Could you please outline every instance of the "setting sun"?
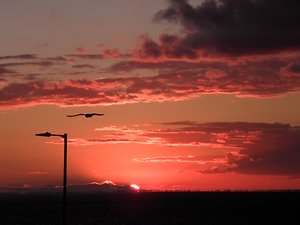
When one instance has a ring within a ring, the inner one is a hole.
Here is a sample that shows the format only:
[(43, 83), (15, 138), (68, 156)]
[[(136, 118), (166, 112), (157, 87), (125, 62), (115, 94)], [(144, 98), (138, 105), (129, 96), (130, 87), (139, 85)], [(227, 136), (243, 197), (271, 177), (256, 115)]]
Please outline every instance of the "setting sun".
[(140, 189), (140, 187), (139, 186), (135, 184), (131, 184), (130, 187), (135, 191), (139, 191)]

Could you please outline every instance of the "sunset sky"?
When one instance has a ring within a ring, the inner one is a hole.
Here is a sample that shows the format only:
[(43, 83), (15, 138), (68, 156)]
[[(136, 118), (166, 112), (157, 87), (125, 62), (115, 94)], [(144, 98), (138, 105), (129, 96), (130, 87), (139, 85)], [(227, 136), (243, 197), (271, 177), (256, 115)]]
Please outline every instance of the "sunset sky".
[[(112, 181), (117, 184), (138, 184), (142, 189), (163, 190), (270, 189), (300, 189), (300, 1), (292, 0), (150, 0), (111, 0), (107, 1), (91, 0), (0, 0), (0, 187), (31, 187), (62, 184), (63, 155), (63, 139), (58, 137), (38, 137), (33, 134), (47, 131), (59, 134), (68, 133), (68, 184), (84, 184), (94, 182)], [(105, 113), (102, 117), (67, 117), (65, 115), (91, 112)]]

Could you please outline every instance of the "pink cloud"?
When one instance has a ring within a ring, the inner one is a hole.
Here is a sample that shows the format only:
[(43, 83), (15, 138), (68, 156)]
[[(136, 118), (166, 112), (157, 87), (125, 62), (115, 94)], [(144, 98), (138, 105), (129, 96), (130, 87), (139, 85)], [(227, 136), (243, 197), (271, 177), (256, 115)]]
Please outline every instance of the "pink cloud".
[[(299, 54), (300, 40), (295, 33), (299, 25), (293, 20), (298, 17), (297, 5), (280, 1), (270, 5), (267, 1), (252, 1), (248, 0), (243, 4), (232, 1), (225, 1), (220, 4), (213, 0), (195, 6), (184, 0), (170, 1), (167, 8), (159, 11), (155, 16), (156, 21), (165, 21), (179, 24), (182, 28), (182, 32), (178, 34), (161, 33), (157, 41), (147, 35), (141, 35), (138, 40), (137, 47), (128, 54), (122, 52), (116, 48), (109, 48), (104, 45), (99, 45), (102, 53), (90, 55), (86, 48), (80, 47), (75, 50), (75, 54), (42, 59), (33, 54), (5, 55), (0, 57), (5, 63), (0, 64), (0, 80), (6, 85), (1, 85), (0, 108), (6, 108), (24, 107), (39, 104), (55, 104), (60, 106), (79, 105), (102, 105), (121, 104), (141, 102), (160, 102), (184, 100), (208, 94), (233, 94), (240, 97), (252, 97), (259, 98), (276, 96), (300, 91), (299, 66)], [(125, 59), (130, 61), (121, 61), (100, 72), (114, 75), (122, 72), (122, 77), (110, 76), (110, 78), (93, 80), (74, 80), (55, 81), (52, 77), (52, 82), (38, 81), (38, 75), (23, 74), (22, 66), (39, 66), (53, 71), (46, 73), (53, 75), (54, 67), (60, 62), (64, 66), (66, 62), (83, 61), (70, 66), (71, 72), (62, 67), (57, 74), (70, 76), (83, 75), (83, 69), (91, 69), (94, 77), (97, 66), (85, 62), (89, 60), (104, 60), (108, 58)], [(9, 78), (13, 76), (10, 67), (18, 67), (16, 73), (24, 77), (21, 83)], [(277, 23), (268, 19), (268, 15), (284, 13), (284, 20), (280, 17), (273, 18)], [(132, 71), (140, 73), (146, 70), (146, 74), (139, 76), (132, 75)], [(250, 18), (244, 16), (245, 12), (252, 12)], [(267, 13), (262, 15), (261, 9), (265, 9)], [(234, 10), (240, 13), (235, 15)], [(258, 23), (257, 16), (261, 19)], [(123, 74), (129, 74), (126, 78)], [(223, 18), (218, 20), (212, 18)]]
[[(98, 128), (94, 130), (106, 133), (101, 136), (109, 139), (100, 140), (102, 144), (106, 140), (113, 140), (115, 144), (119, 142), (124, 144), (124, 140), (129, 143), (166, 145), (169, 146), (208, 146), (214, 148), (242, 148), (256, 141), (260, 137), (261, 133), (260, 129), (268, 126), (267, 124), (243, 123), (222, 123), (192, 124), (186, 120), (180, 123), (166, 123), (165, 126), (185, 125), (184, 127), (176, 129), (148, 129), (152, 126), (143, 127), (140, 129), (134, 128), (113, 126)], [(277, 124), (279, 127), (284, 125)], [(245, 128), (248, 124), (249, 128)], [(275, 124), (270, 126), (276, 126)]]
[[(166, 128), (155, 128), (158, 124), (144, 126), (124, 127), (113, 126), (98, 128), (95, 130), (101, 133), (99, 139), (82, 139), (78, 138), (70, 139), (68, 143), (79, 146), (101, 144), (141, 144), (180, 147), (189, 146), (198, 149), (201, 155), (176, 155), (135, 158), (133, 160), (139, 163), (185, 163), (198, 165), (198, 171), (202, 173), (222, 173), (231, 172), (247, 174), (279, 175), (288, 176), (298, 176), (300, 173), (300, 168), (299, 164), (300, 156), (299, 150), (300, 146), (300, 127), (294, 127), (287, 124), (273, 123), (224, 122), (204, 123), (198, 123), (190, 121), (179, 121), (179, 122), (160, 124), (168, 127)], [(211, 153), (207, 155), (203, 155), (202, 146), (211, 148)], [(62, 140), (48, 143), (62, 144)]]
[(207, 166), (198, 171), (202, 173), (218, 173), (231, 172), (253, 174), (264, 174), (294, 176), (300, 174), (300, 168), (299, 164), (300, 156), (299, 150), (300, 146), (300, 127), (293, 127), (287, 124), (273, 123), (275, 124), (263, 123), (255, 123), (235, 122), (227, 123), (221, 122), (200, 124), (188, 121), (171, 123), (165, 123), (166, 126), (171, 126), (171, 128), (165, 129), (152, 129), (131, 131), (131, 129), (127, 129), (114, 127), (114, 129), (106, 128), (100, 130), (113, 131), (110, 135), (115, 141), (122, 137), (129, 137), (133, 144), (145, 137), (150, 140), (155, 137), (157, 141), (151, 144), (174, 146), (193, 146), (196, 148), (203, 146), (209, 146), (213, 149), (216, 148), (227, 149), (223, 155), (205, 157), (201, 156), (166, 156), (139, 158), (133, 159), (137, 162), (144, 163), (164, 163), (169, 162), (176, 163), (194, 163)]
[(121, 104), (139, 102), (154, 102), (175, 101), (198, 97), (205, 94), (214, 94), (218, 93), (227, 94), (234, 94), (241, 97), (271, 97), (290, 92), (299, 92), (300, 88), (300, 81), (297, 74), (293, 76), (285, 76), (280, 72), (273, 71), (273, 73), (266, 74), (261, 77), (258, 73), (270, 72), (269, 69), (256, 67), (255, 68), (250, 65), (243, 65), (243, 67), (230, 68), (225, 65), (220, 64), (213, 70), (209, 72), (209, 67), (217, 64), (207, 65), (204, 70), (195, 70), (183, 69), (176, 71), (175, 68), (155, 76), (137, 77), (107, 78), (103, 79), (91, 80), (84, 79), (80, 80), (69, 80), (61, 82), (53, 82), (39, 81), (24, 83), (9, 83), (0, 89), (0, 105), (7, 108), (12, 107), (20, 107), (38, 104), (54, 104), (62, 106), (75, 105), (102, 105)]
[(122, 53), (116, 48), (103, 48), (102, 53), (102, 55), (106, 58), (117, 58), (121, 59), (122, 58), (126, 58), (127, 56), (126, 54)]
[(75, 49), (75, 53), (76, 52), (79, 54), (87, 54), (88, 53), (88, 49), (83, 47), (79, 47)]
[(6, 69), (6, 68), (0, 66), (0, 77), (4, 77), (8, 76), (15, 73), (14, 72), (14, 71)]
[(75, 54), (73, 54), (65, 55), (68, 57), (82, 59), (90, 60), (95, 59), (107, 59), (114, 58), (118, 59), (127, 58), (129, 57), (129, 54), (122, 53), (119, 49), (115, 48), (109, 48), (107, 47), (103, 44), (99, 44), (98, 46), (100, 49), (100, 53), (98, 54), (90, 54), (87, 48), (80, 47), (75, 50)]
[(211, 164), (223, 164), (225, 163), (224, 159), (218, 156), (197, 156), (189, 155), (185, 156), (179, 155), (175, 155), (177, 156), (162, 156), (152, 157), (138, 158), (134, 158), (133, 160), (140, 163), (189, 163), (201, 165), (207, 165), (207, 164), (211, 166)]
[[(178, 62), (168, 61), (155, 63), (151, 62), (123, 61), (115, 64), (104, 71), (108, 73), (130, 73), (134, 71), (146, 70), (147, 74), (151, 72), (154, 76), (135, 76), (104, 78), (95, 80), (90, 79), (55, 81), (52, 75), (51, 79), (47, 77), (50, 73), (22, 74), (22, 66), (37, 66), (55, 70), (57, 66), (65, 65), (68, 60), (64, 57), (54, 57), (46, 60), (40, 59), (33, 61), (19, 61), (0, 64), (0, 75), (2, 81), (0, 103), (1, 108), (11, 108), (26, 107), (38, 104), (53, 104), (61, 106), (86, 105), (106, 105), (142, 102), (159, 102), (184, 100), (208, 94), (233, 94), (240, 97), (252, 97), (256, 98), (271, 97), (300, 91), (299, 67), (297, 60), (299, 56), (295, 55), (290, 55), (283, 58), (274, 57), (263, 60), (242, 61), (232, 65), (227, 62)], [(94, 64), (78, 63), (70, 66), (71, 72), (62, 71), (62, 73), (71, 76), (78, 74), (82, 75), (85, 69), (95, 69)], [(87, 60), (102, 59), (104, 55), (89, 55), (70, 55), (65, 57)], [(32, 55), (21, 55), (12, 57), (13, 60), (21, 58), (32, 58)], [(14, 76), (18, 76), (18, 79), (23, 78), (22, 82), (17, 82)], [(13, 67), (19, 70), (14, 71), (8, 69)], [(44, 82), (43, 78), (49, 80)]]

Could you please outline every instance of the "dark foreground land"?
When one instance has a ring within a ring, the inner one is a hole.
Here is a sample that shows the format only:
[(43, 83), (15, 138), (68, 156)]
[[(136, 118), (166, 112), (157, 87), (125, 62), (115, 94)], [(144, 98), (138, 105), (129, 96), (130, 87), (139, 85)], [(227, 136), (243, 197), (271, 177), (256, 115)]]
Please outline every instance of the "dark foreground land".
[[(202, 225), (221, 225), (226, 224), (230, 225), (263, 224), (282, 224), (287, 225), (300, 224), (300, 192), (178, 192), (163, 192), (161, 193), (155, 192), (139, 193), (115, 193), (81, 194), (68, 194), (67, 205), (67, 225), (99, 225), (103, 224), (112, 225)], [(46, 194), (47, 193), (31, 194), (14, 194), (2, 193), (0, 196), (0, 225), (62, 225), (62, 201), (61, 194), (56, 193)]]

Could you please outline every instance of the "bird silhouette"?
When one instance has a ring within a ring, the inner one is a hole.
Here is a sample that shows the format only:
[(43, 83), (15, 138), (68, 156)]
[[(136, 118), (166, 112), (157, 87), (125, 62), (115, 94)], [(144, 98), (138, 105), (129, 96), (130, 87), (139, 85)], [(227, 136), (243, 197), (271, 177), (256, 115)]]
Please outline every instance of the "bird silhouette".
[(94, 116), (102, 116), (105, 114), (101, 113), (84, 113), (86, 114), (82, 113), (78, 113), (80, 114), (68, 115), (66, 116), (68, 117), (72, 117), (81, 116), (85, 116), (86, 118), (90, 118)]

